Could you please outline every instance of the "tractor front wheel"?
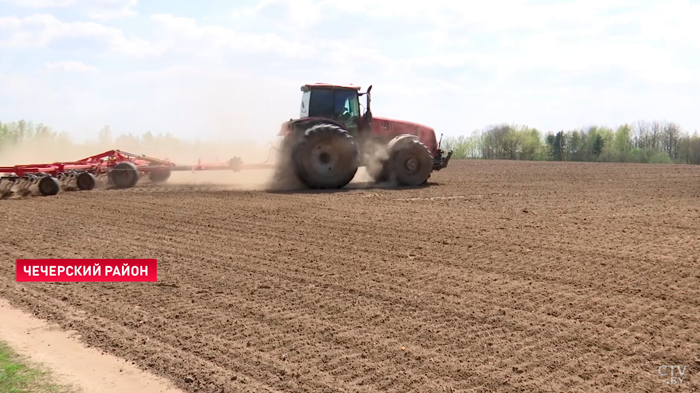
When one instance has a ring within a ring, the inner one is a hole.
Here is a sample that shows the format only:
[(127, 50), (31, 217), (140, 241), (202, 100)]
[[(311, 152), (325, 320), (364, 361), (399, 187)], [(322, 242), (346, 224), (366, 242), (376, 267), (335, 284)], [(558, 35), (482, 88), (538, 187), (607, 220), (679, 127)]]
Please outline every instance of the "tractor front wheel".
[(351, 135), (345, 130), (335, 125), (327, 124), (319, 124), (306, 129), (301, 139), (295, 146), (292, 153), (292, 157), (296, 174), (300, 181), (309, 188), (316, 189), (338, 189), (347, 185), (355, 176), (359, 166), (359, 151)]
[(385, 167), (385, 171), (382, 175), (387, 177), (390, 175), (397, 181), (399, 185), (410, 186), (416, 186), (424, 184), (428, 179), (432, 171), (432, 157), (430, 152), (426, 145), (412, 135), (402, 135), (393, 139), (389, 144), (390, 155)]

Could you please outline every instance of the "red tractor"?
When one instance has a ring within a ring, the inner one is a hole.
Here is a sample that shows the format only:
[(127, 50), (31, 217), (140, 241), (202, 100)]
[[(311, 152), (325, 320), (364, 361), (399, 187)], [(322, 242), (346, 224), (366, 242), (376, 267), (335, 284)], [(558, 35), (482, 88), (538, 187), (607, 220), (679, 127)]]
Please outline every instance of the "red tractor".
[[(343, 188), (354, 178), (359, 167), (364, 166), (376, 182), (392, 181), (405, 186), (417, 186), (425, 183), (433, 170), (438, 171), (446, 167), (453, 152), (450, 152), (444, 157), (433, 128), (410, 122), (372, 116), (370, 106), (372, 85), (362, 94), (358, 86), (347, 86), (316, 83), (302, 86), (301, 114), (299, 119), (291, 119), (283, 123), (279, 135), (283, 137), (280, 149), (281, 157), (278, 166), (278, 175), (284, 177), (292, 172), (306, 187), (316, 189)], [(359, 96), (366, 96), (366, 110), (361, 116)]]

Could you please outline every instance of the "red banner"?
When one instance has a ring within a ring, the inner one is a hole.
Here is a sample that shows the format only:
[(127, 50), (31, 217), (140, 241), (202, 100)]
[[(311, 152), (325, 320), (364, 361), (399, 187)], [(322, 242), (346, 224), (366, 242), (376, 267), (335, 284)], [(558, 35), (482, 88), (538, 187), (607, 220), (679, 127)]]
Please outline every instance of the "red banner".
[(157, 282), (157, 259), (16, 259), (16, 282)]

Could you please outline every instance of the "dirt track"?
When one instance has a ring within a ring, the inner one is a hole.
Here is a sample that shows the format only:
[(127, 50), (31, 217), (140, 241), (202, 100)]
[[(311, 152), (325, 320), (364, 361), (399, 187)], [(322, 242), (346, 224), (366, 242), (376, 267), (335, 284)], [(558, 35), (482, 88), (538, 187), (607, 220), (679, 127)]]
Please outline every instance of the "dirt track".
[[(411, 190), (361, 189), (330, 193), (280, 193), (216, 190), (200, 185), (189, 187), (181, 185), (68, 193), (53, 197), (0, 201), (3, 241), (0, 247), (0, 296), (83, 334), (88, 342), (173, 379), (178, 386), (193, 392), (273, 391), (278, 392), (424, 392), (477, 391), (636, 392), (691, 391), (700, 387), (700, 291), (700, 167), (677, 166), (458, 161), (433, 176), (430, 187)], [(14, 280), (15, 257), (127, 257), (159, 259), (159, 283), (17, 284)], [(672, 390), (658, 373), (660, 365), (687, 365), (684, 383)]]

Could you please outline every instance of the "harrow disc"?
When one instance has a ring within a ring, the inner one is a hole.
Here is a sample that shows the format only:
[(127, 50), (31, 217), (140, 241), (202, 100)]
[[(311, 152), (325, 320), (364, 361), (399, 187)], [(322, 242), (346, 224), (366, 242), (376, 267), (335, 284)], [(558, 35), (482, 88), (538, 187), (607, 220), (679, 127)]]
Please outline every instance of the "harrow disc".
[(124, 188), (130, 188), (136, 185), (139, 179), (139, 172), (136, 165), (131, 162), (122, 162), (114, 166), (114, 167), (109, 174), (110, 181), (117, 188), (123, 189)]
[(83, 172), (77, 175), (76, 181), (76, 185), (79, 190), (91, 190), (95, 187), (96, 183), (96, 179), (94, 175), (88, 172)]
[(12, 189), (16, 182), (16, 179), (12, 178), (0, 178), (0, 198), (4, 198), (12, 194)]
[(38, 185), (39, 191), (41, 195), (46, 196), (50, 196), (58, 194), (60, 190), (60, 183), (55, 177), (51, 176), (44, 176), (39, 180)]
[(148, 176), (151, 182), (156, 183), (161, 183), (167, 181), (171, 175), (171, 171), (170, 169), (166, 169), (164, 170), (156, 170), (149, 172)]

